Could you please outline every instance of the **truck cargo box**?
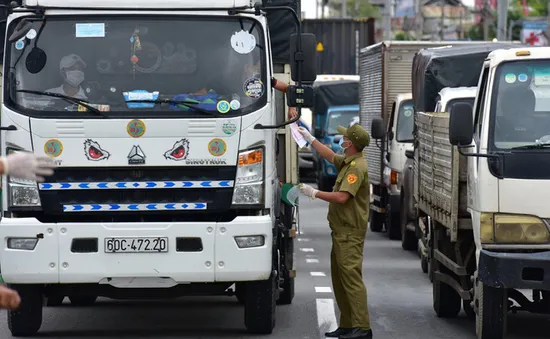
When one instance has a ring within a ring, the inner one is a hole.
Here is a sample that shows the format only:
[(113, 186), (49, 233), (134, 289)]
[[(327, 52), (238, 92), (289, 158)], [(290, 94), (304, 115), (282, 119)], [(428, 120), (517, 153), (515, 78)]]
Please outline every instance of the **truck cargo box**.
[[(375, 118), (383, 118), (387, 124), (395, 98), (398, 93), (411, 93), (411, 73), (414, 56), (421, 48), (435, 47), (448, 45), (452, 42), (384, 41), (362, 49), (360, 53), (360, 84), (359, 88), (360, 98), (360, 123), (370, 133), (371, 122)], [(374, 141), (363, 151), (368, 161), (369, 179), (374, 185), (381, 184), (383, 167), (382, 152)]]
[(318, 74), (358, 74), (358, 62), (360, 48), (375, 43), (375, 30), (373, 18), (363, 19), (329, 18), (327, 19), (306, 19), (302, 20), (302, 32), (315, 34), (317, 40), (319, 44), (317, 53), (317, 70)]
[(482, 66), (484, 61), (490, 52), (497, 49), (502, 49), (517, 48), (519, 44), (508, 42), (479, 42), (479, 43), (448, 46), (437, 48), (427, 48), (420, 51), (414, 58), (412, 69), (413, 82), (412, 86), (413, 100), (416, 111), (427, 112), (431, 112), (435, 109), (436, 99), (440, 90), (446, 87), (466, 87), (477, 86)]

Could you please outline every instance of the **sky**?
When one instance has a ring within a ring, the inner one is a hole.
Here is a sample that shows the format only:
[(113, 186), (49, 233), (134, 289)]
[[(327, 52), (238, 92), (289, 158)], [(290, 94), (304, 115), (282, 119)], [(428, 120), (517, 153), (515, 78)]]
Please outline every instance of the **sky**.
[[(305, 18), (315, 18), (316, 16), (316, 1), (318, 0), (301, 0), (302, 11), (305, 12)], [(475, 0), (462, 0), (462, 2), (465, 6), (472, 7), (474, 6)], [(413, 0), (401, 0), (404, 2), (413, 2)]]

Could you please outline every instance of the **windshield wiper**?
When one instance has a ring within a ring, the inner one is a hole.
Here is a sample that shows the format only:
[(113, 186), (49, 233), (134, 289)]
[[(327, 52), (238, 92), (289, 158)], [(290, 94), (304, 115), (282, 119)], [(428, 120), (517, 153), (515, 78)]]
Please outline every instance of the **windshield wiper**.
[(190, 99), (191, 100), (180, 100), (162, 99), (158, 99), (156, 100), (127, 100), (126, 103), (151, 103), (160, 104), (164, 103), (178, 105), (182, 105), (201, 113), (208, 114), (214, 116), (216, 116), (215, 111), (211, 111), (198, 107), (192, 104), (200, 104), (198, 101)]
[(542, 144), (535, 144), (519, 146), (511, 148), (513, 150), (537, 149), (541, 149), (545, 148), (550, 147), (550, 143), (546, 143)]
[(27, 93), (31, 94), (47, 96), (56, 97), (72, 103), (80, 104), (81, 105), (91, 112), (95, 114), (104, 117), (106, 116), (98, 109), (92, 106), (90, 106), (88, 101), (83, 100), (72, 97), (57, 93), (43, 91), (27, 90), (22, 89), (24, 90), (16, 90), (16, 92)]

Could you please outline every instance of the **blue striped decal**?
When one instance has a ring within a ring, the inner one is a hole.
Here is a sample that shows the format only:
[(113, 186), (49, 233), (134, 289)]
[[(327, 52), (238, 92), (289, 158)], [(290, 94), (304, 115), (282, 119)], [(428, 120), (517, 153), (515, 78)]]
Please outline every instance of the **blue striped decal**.
[(111, 211), (115, 212), (120, 211), (159, 211), (182, 210), (207, 210), (207, 203), (152, 203), (150, 204), (85, 204), (63, 205), (63, 212), (98, 212)]
[(100, 189), (168, 189), (191, 188), (230, 188), (234, 186), (234, 181), (155, 181), (148, 181), (144, 182), (68, 182), (46, 183), (39, 183), (39, 190), (77, 190)]

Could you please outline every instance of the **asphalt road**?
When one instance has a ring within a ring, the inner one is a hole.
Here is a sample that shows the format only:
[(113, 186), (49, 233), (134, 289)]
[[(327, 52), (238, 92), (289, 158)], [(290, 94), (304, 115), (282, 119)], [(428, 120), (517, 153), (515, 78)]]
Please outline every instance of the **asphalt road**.
[[(136, 338), (264, 338), (267, 336), (253, 336), (245, 332), (243, 320), (243, 307), (238, 304), (235, 297), (224, 297), (208, 298), (192, 297), (170, 301), (124, 302), (102, 299), (93, 307), (81, 308), (69, 306), (67, 299), (64, 306), (55, 308), (45, 308), (43, 326), (37, 338), (95, 339)], [(422, 273), (417, 254), (401, 250), (399, 242), (389, 241), (384, 233), (369, 233), (365, 248), (364, 275), (368, 290), (368, 299), (374, 336), (378, 339), (445, 339), (449, 338), (475, 339), (475, 325), (462, 312), (458, 318), (450, 320), (437, 318), (432, 308), (432, 292), (431, 285), (426, 275)], [(326, 203), (301, 198), (301, 219), (302, 227), (296, 251), (296, 264), (298, 273), (295, 298), (293, 304), (288, 306), (278, 306), (276, 330), (269, 338), (278, 339), (313, 339), (324, 338), (323, 331), (336, 328), (338, 312), (333, 299), (329, 261), (331, 245), (329, 231), (326, 221)], [(550, 317), (536, 316), (528, 314), (518, 314), (509, 316), (509, 339), (531, 339), (548, 338), (550, 331)], [(4, 311), (0, 317), (0, 338), (11, 338), (6, 322), (6, 316)]]

